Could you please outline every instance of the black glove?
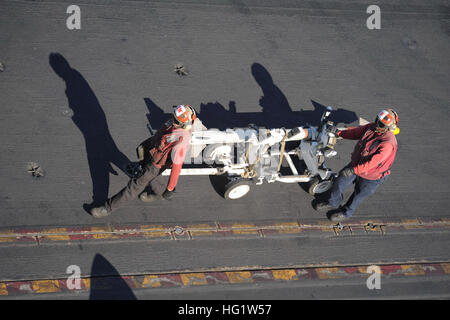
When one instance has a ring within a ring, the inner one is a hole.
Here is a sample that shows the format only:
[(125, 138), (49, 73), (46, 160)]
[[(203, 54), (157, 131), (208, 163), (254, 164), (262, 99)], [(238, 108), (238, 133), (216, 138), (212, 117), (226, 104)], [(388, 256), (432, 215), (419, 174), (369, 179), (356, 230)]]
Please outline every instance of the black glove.
[(173, 195), (174, 197), (175, 189), (171, 190), (173, 191), (169, 191), (167, 188), (162, 195), (164, 199), (168, 200), (168, 201), (172, 200)]
[(349, 167), (351, 166), (343, 168), (340, 172), (339, 175), (345, 177), (349, 177), (355, 174), (354, 171), (353, 167)]
[(300, 133), (300, 129), (297, 127), (296, 127), (292, 129), (289, 133), (287, 137), (288, 138), (290, 138), (295, 135), (299, 133)]
[(338, 137), (338, 135), (341, 130), (340, 130), (335, 126), (333, 126), (329, 128), (329, 132), (332, 133), (337, 137)]

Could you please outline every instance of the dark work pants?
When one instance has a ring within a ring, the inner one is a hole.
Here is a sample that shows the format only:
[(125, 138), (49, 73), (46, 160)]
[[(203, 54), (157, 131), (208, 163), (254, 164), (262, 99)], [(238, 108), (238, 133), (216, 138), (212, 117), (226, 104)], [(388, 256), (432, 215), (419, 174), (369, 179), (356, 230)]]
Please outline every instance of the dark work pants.
[(165, 190), (165, 184), (161, 174), (164, 170), (157, 168), (152, 164), (148, 164), (143, 167), (142, 172), (128, 182), (127, 186), (115, 195), (106, 201), (105, 206), (109, 212), (115, 210), (120, 207), (127, 202), (135, 198), (146, 189), (148, 185), (156, 195), (161, 195)]
[(331, 194), (328, 202), (330, 206), (336, 207), (340, 205), (343, 200), (343, 192), (355, 182), (355, 188), (353, 193), (347, 202), (343, 209), (343, 213), (348, 217), (351, 217), (353, 213), (356, 209), (362, 202), (366, 198), (374, 194), (379, 185), (380, 185), (386, 180), (388, 176), (386, 176), (377, 180), (368, 180), (360, 177), (355, 174), (349, 177), (339, 176), (334, 182), (331, 190)]

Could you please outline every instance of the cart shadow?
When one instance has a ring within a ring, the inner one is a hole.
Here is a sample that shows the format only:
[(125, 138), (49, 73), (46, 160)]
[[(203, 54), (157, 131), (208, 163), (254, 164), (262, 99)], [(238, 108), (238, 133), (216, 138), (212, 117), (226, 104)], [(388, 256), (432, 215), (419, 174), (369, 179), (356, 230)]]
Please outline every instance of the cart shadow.
[(225, 175), (210, 175), (209, 178), (210, 182), (217, 194), (218, 194), (222, 197), (224, 197), (226, 190), (225, 186), (226, 186), (229, 181), (228, 177)]
[(91, 204), (84, 204), (84, 209), (89, 212), (89, 208), (103, 203), (108, 197), (110, 174), (118, 175), (112, 166), (112, 164), (124, 172), (124, 168), (130, 161), (127, 156), (118, 149), (110, 133), (105, 114), (94, 92), (84, 77), (76, 69), (72, 68), (66, 59), (60, 53), (51, 53), (49, 56), (49, 63), (54, 72), (63, 79), (66, 85), (65, 94), (67, 98), (69, 107), (73, 112), (71, 119), (81, 132), (84, 138), (90, 174), (92, 181), (92, 189), (93, 195)]

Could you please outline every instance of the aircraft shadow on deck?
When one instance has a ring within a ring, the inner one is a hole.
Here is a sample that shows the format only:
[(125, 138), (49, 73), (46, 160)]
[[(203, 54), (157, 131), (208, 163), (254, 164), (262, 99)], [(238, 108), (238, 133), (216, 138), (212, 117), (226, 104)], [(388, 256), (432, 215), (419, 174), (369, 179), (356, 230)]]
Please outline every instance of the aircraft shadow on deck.
[(96, 254), (93, 261), (91, 271), (91, 276), (90, 293), (89, 300), (113, 300), (117, 299), (124, 300), (135, 300), (137, 299), (129, 285), (126, 282), (120, 275), (110, 262), (100, 254)]

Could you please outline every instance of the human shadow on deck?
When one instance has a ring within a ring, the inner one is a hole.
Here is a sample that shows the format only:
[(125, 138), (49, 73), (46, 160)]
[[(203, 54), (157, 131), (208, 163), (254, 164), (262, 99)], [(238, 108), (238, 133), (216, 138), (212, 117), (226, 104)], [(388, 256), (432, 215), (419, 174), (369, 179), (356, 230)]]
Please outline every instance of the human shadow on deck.
[(130, 161), (117, 147), (110, 133), (104, 112), (96, 96), (86, 80), (77, 70), (71, 67), (66, 59), (60, 53), (51, 53), (49, 56), (49, 63), (55, 73), (65, 81), (66, 85), (65, 93), (67, 97), (69, 106), (73, 111), (72, 119), (83, 135), (85, 142), (88, 163), (93, 186), (92, 204), (84, 205), (85, 210), (89, 212), (91, 207), (103, 204), (108, 197), (109, 183), (109, 174), (119, 174), (113, 169), (112, 164), (125, 172), (124, 168)]

